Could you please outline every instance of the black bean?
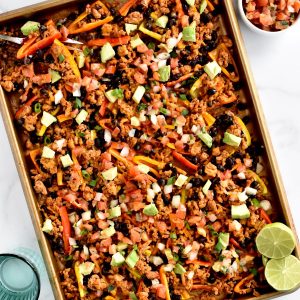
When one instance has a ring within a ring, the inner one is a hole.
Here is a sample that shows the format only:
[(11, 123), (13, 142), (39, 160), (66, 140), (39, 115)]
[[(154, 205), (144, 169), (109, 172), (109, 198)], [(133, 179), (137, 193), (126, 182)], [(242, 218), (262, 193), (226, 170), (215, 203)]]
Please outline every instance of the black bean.
[(197, 177), (193, 177), (190, 181), (190, 182), (193, 186), (194, 187), (201, 187), (203, 183), (201, 179)]
[(48, 54), (45, 59), (46, 62), (50, 64), (53, 63), (54, 63), (54, 59), (52, 55), (50, 54)]
[(247, 125), (250, 121), (250, 116), (246, 116), (242, 118), (242, 121)]
[(171, 74), (171, 80), (174, 81), (178, 80), (182, 75), (181, 73), (176, 73), (178, 74)]
[(214, 137), (217, 136), (218, 132), (218, 129), (214, 126), (212, 126), (209, 131), (209, 134), (212, 136), (210, 137)]
[(259, 183), (256, 181), (252, 181), (250, 185), (252, 188), (257, 189), (259, 187)]
[(220, 164), (215, 165), (218, 167), (216, 168), (222, 172), (225, 171), (225, 168)]
[(134, 136), (137, 138), (139, 138), (145, 133), (141, 130), (137, 129), (136, 128)]
[(222, 5), (218, 4), (219, 5), (216, 5), (214, 10), (211, 12), (213, 16), (217, 16), (217, 15), (221, 14), (221, 13), (223, 9), (222, 10)]
[(50, 192), (49, 195), (52, 199), (56, 199), (57, 197), (57, 193), (55, 192)]
[(172, 294), (171, 296), (171, 300), (180, 300), (181, 298), (181, 296), (177, 294)]
[(215, 274), (212, 272), (210, 272), (210, 275), (207, 280), (209, 284), (210, 283), (213, 284), (216, 280)]
[(72, 12), (68, 15), (67, 19), (71, 21), (73, 21), (77, 18), (78, 14), (79, 13), (73, 12)]
[(166, 184), (166, 180), (162, 178), (159, 178), (157, 182), (160, 186), (164, 186)]
[(242, 82), (238, 81), (240, 82), (237, 82), (233, 83), (233, 87), (235, 91), (241, 90), (243, 85)]
[(46, 188), (47, 186), (48, 188), (51, 187), (53, 178), (52, 177), (48, 177), (48, 178), (43, 181), (43, 182)]
[(109, 274), (110, 270), (111, 270), (111, 266), (109, 262), (104, 261), (101, 265), (102, 274), (105, 275)]
[(129, 234), (128, 227), (126, 223), (116, 222), (115, 223), (115, 230), (120, 232), (122, 233), (126, 236), (130, 235)]
[(199, 196), (197, 192), (195, 192), (190, 196), (192, 197), (188, 200), (198, 200), (199, 198)]
[(235, 164), (235, 160), (231, 157), (229, 157), (226, 159), (225, 168), (229, 170), (230, 169), (232, 169)]
[(171, 167), (173, 168), (171, 168), (172, 174), (171, 172), (171, 177), (177, 176), (177, 172), (178, 173), (176, 168)]
[(247, 104), (242, 102), (239, 102), (237, 105), (238, 110), (242, 111), (247, 109)]
[(201, 236), (198, 237), (198, 242), (202, 243), (202, 244), (206, 242), (207, 239), (205, 238), (207, 237)]
[(216, 119), (216, 125), (220, 128), (224, 130), (226, 130), (229, 126), (233, 125), (233, 119), (230, 115), (226, 114), (223, 114), (219, 116)]
[(144, 284), (145, 284), (147, 287), (152, 286), (152, 281), (145, 276), (143, 279)]
[(177, 22), (177, 19), (173, 18), (172, 17), (169, 21), (169, 26), (172, 27), (170, 26), (175, 26)]
[(205, 13), (203, 12), (201, 16), (201, 21), (205, 24), (207, 24), (212, 19), (212, 15), (209, 13)]
[(140, 143), (136, 143), (134, 146), (134, 148), (137, 152), (138, 151), (141, 149), (141, 144)]
[(201, 166), (203, 167), (198, 169), (198, 173), (200, 176), (205, 174), (205, 166)]
[(161, 197), (165, 205), (169, 205), (170, 204), (170, 200), (168, 198), (165, 194), (162, 194)]
[(190, 155), (185, 157), (192, 163), (196, 165), (199, 161), (199, 160), (197, 156), (194, 156)]
[(200, 77), (204, 74), (204, 70), (201, 69), (201, 70), (196, 71), (194, 74), (195, 77), (199, 78)]
[(212, 101), (207, 101), (207, 105), (208, 107), (212, 107), (213, 103)]
[(216, 89), (212, 88), (213, 89), (208, 89), (207, 92), (208, 95), (210, 96), (214, 95), (217, 91)]
[(198, 63), (202, 66), (203, 66), (209, 62), (209, 60), (207, 56), (203, 55), (201, 55), (200, 57), (199, 55)]
[(233, 64), (228, 64), (227, 68), (226, 68), (228, 72), (234, 72), (235, 70), (235, 68)]
[(94, 140), (94, 144), (96, 148), (101, 149), (102, 149), (105, 144), (105, 140), (104, 142), (101, 138), (97, 138)]
[(238, 151), (234, 153), (233, 156), (234, 158), (238, 158), (242, 160), (243, 158), (243, 154), (239, 151)]

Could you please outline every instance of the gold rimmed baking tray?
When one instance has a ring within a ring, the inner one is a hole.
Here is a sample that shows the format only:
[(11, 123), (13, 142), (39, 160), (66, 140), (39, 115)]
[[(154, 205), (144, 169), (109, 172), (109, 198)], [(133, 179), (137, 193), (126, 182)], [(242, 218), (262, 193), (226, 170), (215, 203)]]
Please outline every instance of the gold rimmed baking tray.
[[(265, 147), (266, 153), (264, 158), (267, 168), (269, 184), (272, 190), (273, 202), (277, 208), (280, 220), (290, 226), (296, 235), (295, 229), (285, 192), (281, 179), (264, 116), (255, 85), (250, 69), (238, 23), (233, 6), (232, 0), (221, 0), (223, 7), (222, 22), (222, 29), (230, 36), (233, 41), (234, 47), (234, 57), (239, 66), (239, 71), (244, 84), (242, 96), (246, 98), (252, 114), (252, 119), (254, 126), (256, 135)], [(60, 285), (56, 262), (49, 243), (46, 237), (41, 230), (42, 224), (42, 220), (35, 194), (30, 181), (29, 169), (26, 163), (22, 144), (13, 120), (11, 97), (3, 91), (0, 86), (0, 107), (13, 154), (23, 188), (25, 196), (37, 237), (43, 256), (55, 297), (57, 300), (61, 300), (65, 299)], [(9, 12), (0, 15), (0, 25), (35, 17), (39, 19), (53, 15), (58, 17), (68, 10), (69, 12), (76, 4), (86, 1), (74, 0), (51, 0)], [(268, 299), (280, 296), (284, 294), (279, 292), (272, 292), (256, 297), (245, 297), (242, 299)], [(298, 239), (295, 254), (299, 259), (300, 250)]]

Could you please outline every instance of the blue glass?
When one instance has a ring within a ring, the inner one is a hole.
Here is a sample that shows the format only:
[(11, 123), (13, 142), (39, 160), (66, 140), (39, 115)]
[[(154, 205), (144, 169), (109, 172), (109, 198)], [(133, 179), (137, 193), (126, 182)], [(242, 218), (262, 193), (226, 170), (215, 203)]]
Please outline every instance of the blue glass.
[(0, 300), (36, 300), (39, 298), (40, 290), (40, 280), (38, 272), (36, 268), (32, 262), (26, 258), (17, 254), (0, 254)]

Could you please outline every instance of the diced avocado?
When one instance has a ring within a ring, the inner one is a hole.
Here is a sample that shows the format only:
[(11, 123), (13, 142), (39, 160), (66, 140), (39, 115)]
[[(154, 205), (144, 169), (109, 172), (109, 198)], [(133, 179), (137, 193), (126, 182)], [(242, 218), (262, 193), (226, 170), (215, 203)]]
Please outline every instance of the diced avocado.
[(143, 212), (145, 215), (150, 216), (154, 216), (158, 214), (158, 210), (155, 204), (153, 203), (150, 204), (144, 207)]
[(175, 274), (181, 275), (187, 272), (186, 271), (185, 269), (181, 264), (177, 263), (174, 268), (174, 270), (173, 270)]
[(117, 245), (117, 251), (122, 251), (128, 248), (128, 244), (127, 243), (119, 242)]
[(119, 205), (117, 206), (116, 206), (108, 210), (109, 215), (108, 219), (110, 219), (115, 218), (121, 216), (121, 209)]
[(160, 77), (160, 81), (163, 82), (167, 82), (169, 80), (170, 76), (170, 65), (166, 65), (168, 66), (164, 66), (160, 68), (159, 68), (158, 72)]
[(101, 49), (100, 55), (101, 57), (101, 61), (102, 63), (106, 63), (109, 60), (115, 56), (115, 52), (113, 48), (109, 42), (105, 43)]
[(202, 2), (201, 2), (199, 11), (200, 15), (204, 12), (207, 6), (207, 1), (206, 0), (202, 0)]
[(134, 267), (138, 261), (139, 259), (139, 257), (136, 251), (134, 250), (132, 250), (125, 260), (127, 264), (130, 268), (134, 268)]
[(231, 206), (231, 215), (232, 219), (246, 219), (250, 217), (250, 212), (246, 204), (236, 206), (234, 205)]
[(155, 21), (155, 23), (158, 27), (165, 28), (166, 28), (168, 21), (168, 16), (164, 15), (160, 17)]
[(74, 164), (73, 163), (73, 162), (69, 154), (67, 154), (65, 155), (60, 157), (60, 159), (64, 168), (68, 167)]
[(188, 26), (184, 27), (182, 32), (183, 36), (182, 37), (183, 41), (192, 42), (196, 42), (196, 22), (194, 21)]
[(48, 158), (50, 159), (55, 157), (55, 151), (54, 151), (50, 148), (46, 146), (43, 147), (42, 156), (44, 158)]
[(207, 63), (204, 67), (204, 70), (210, 78), (212, 81), (220, 72), (221, 74), (221, 68), (216, 61), (215, 61)]
[(195, 4), (195, 0), (186, 0), (187, 4), (190, 6), (194, 6)]
[(42, 125), (46, 126), (47, 127), (48, 127), (53, 123), (57, 121), (57, 120), (54, 116), (49, 113), (45, 111), (43, 111), (43, 114), (41, 120)]
[(140, 38), (138, 34), (136, 34), (133, 38), (132, 36), (130, 42), (132, 49), (134, 49), (140, 45), (144, 44), (144, 43)]
[(220, 234), (219, 232), (218, 238), (218, 242), (216, 246), (216, 250), (220, 252), (221, 250), (225, 250), (227, 247), (229, 243), (229, 235), (230, 237), (229, 233), (225, 233), (221, 232)]
[(86, 110), (82, 109), (76, 117), (75, 119), (76, 121), (79, 125), (83, 123), (86, 119), (88, 115), (88, 112)]
[(115, 226), (111, 226), (101, 231), (101, 234), (102, 238), (108, 238), (112, 236), (116, 233), (116, 231), (114, 227)]
[(198, 136), (207, 147), (211, 148), (212, 146), (213, 138), (209, 135), (205, 129), (204, 127), (197, 135), (198, 135)]
[(131, 125), (136, 127), (140, 126), (140, 122), (138, 118), (134, 116), (135, 117), (131, 117), (130, 121), (131, 119)]
[(134, 93), (133, 97), (132, 97), (133, 99), (136, 103), (140, 103), (141, 100), (144, 95), (145, 91), (146, 91), (144, 86), (140, 86), (142, 85), (138, 86)]
[(40, 23), (32, 21), (27, 21), (21, 28), (22, 33), (26, 36), (27, 36), (32, 33), (38, 31), (40, 26)]
[(179, 187), (180, 187), (185, 183), (188, 178), (188, 177), (182, 174), (180, 174), (175, 182), (175, 185)]
[(102, 175), (105, 180), (110, 180), (110, 181), (115, 179), (117, 177), (118, 173), (117, 167), (114, 167), (112, 168), (102, 172)]
[(208, 179), (204, 186), (203, 186), (202, 190), (205, 195), (206, 195), (208, 191), (211, 186), (212, 182)]
[(56, 71), (52, 70), (50, 70), (51, 78), (51, 83), (54, 83), (61, 79), (61, 78), (60, 74)]
[(140, 171), (145, 174), (149, 174), (148, 173), (150, 170), (149, 166), (148, 166), (144, 164), (140, 164), (137, 166), (139, 170)]
[(240, 137), (234, 135), (227, 132), (225, 132), (223, 140), (223, 143), (227, 144), (234, 147), (238, 147), (240, 144), (242, 140)]
[(76, 57), (76, 61), (79, 69), (80, 68), (84, 67), (85, 60), (85, 56), (83, 52), (79, 52), (77, 56)]
[(91, 262), (84, 262), (79, 265), (79, 271), (81, 274), (86, 276), (87, 275), (91, 274), (95, 266), (95, 264)]
[(128, 35), (132, 32), (138, 29), (136, 28), (139, 27), (135, 24), (125, 23), (125, 30)]
[(48, 233), (52, 232), (53, 228), (52, 221), (50, 219), (46, 219), (43, 225), (42, 230), (44, 232)]
[(122, 265), (125, 261), (125, 257), (119, 252), (116, 253), (112, 256), (111, 265), (115, 267), (118, 267)]

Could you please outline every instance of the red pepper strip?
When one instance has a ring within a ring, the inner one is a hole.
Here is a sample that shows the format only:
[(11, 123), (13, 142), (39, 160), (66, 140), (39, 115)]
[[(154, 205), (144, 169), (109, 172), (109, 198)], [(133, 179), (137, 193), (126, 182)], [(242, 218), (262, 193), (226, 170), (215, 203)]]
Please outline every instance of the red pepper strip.
[(239, 244), (234, 238), (230, 238), (229, 240), (232, 245), (236, 248), (240, 250), (244, 250), (243, 249)]
[(192, 163), (182, 155), (179, 153), (175, 151), (172, 152), (174, 158), (176, 159), (185, 166), (195, 171), (198, 169), (198, 166)]
[(261, 218), (265, 220), (267, 224), (271, 224), (272, 222), (269, 217), (267, 213), (261, 208), (258, 210), (260, 210), (260, 214)]
[(57, 32), (53, 34), (53, 35), (43, 39), (33, 44), (32, 40), (30, 40), (30, 45), (25, 44), (18, 50), (17, 55), (17, 59), (21, 59), (25, 57), (33, 54), (40, 49), (43, 49), (49, 46), (53, 43), (55, 39), (60, 39), (61, 37), (61, 33), (57, 31)]
[(99, 114), (103, 117), (105, 114), (106, 109), (108, 105), (108, 101), (106, 99), (102, 102), (99, 112)]
[(33, 103), (33, 102), (39, 97), (35, 96), (33, 97), (29, 100), (21, 107), (18, 110), (15, 115), (15, 118), (18, 119), (19, 119), (26, 108), (31, 106)]
[(63, 235), (64, 247), (65, 253), (69, 255), (71, 252), (71, 248), (70, 244), (69, 239), (71, 236), (71, 223), (70, 223), (67, 210), (65, 206), (63, 206), (59, 208), (60, 215), (63, 228)]
[(209, 286), (211, 285), (203, 285), (199, 284), (195, 284), (192, 286), (192, 290), (198, 290), (211, 291), (214, 287), (213, 285)]
[(184, 262), (187, 264), (194, 264), (200, 266), (210, 267), (212, 264), (211, 262), (196, 260), (190, 261), (192, 260), (188, 260)]
[(122, 16), (126, 16), (128, 13), (130, 9), (136, 2), (136, 0), (128, 0), (130, 1), (126, 1), (126, 2), (119, 10), (119, 14)]
[(37, 38), (36, 36), (34, 37), (33, 37), (27, 40), (21, 47), (18, 51), (17, 54), (17, 59), (20, 59), (26, 56), (25, 54), (23, 57), (23, 53), (26, 53), (28, 50), (33, 44)]
[(164, 299), (168, 300), (171, 300), (169, 288), (168, 281), (165, 273), (164, 266), (161, 266), (159, 271), (161, 283), (163, 284), (166, 290), (166, 298)]
[(194, 72), (193, 72), (186, 74), (181, 77), (177, 80), (169, 82), (166, 84), (168, 87), (175, 86), (176, 84), (188, 79), (194, 75)]
[(208, 9), (210, 12), (214, 10), (215, 9), (212, 3), (208, 0), (207, 1), (207, 5)]
[(181, 1), (182, 0), (176, 0), (176, 6), (175, 10), (178, 12), (178, 16), (177, 16), (179, 20), (182, 16), (183, 16), (185, 15)]
[(95, 46), (102, 46), (108, 42), (109, 43), (114, 47), (115, 46), (128, 44), (131, 38), (130, 36), (121, 36), (123, 37), (111, 38), (95, 39), (88, 41), (87, 45), (90, 47)]
[(69, 29), (69, 34), (74, 34), (81, 33), (85, 32), (90, 31), (96, 28), (113, 20), (113, 17), (111, 16), (109, 16), (101, 20), (90, 23), (85, 24), (77, 28), (77, 23), (72, 26), (72, 24), (69, 26), (68, 31)]

